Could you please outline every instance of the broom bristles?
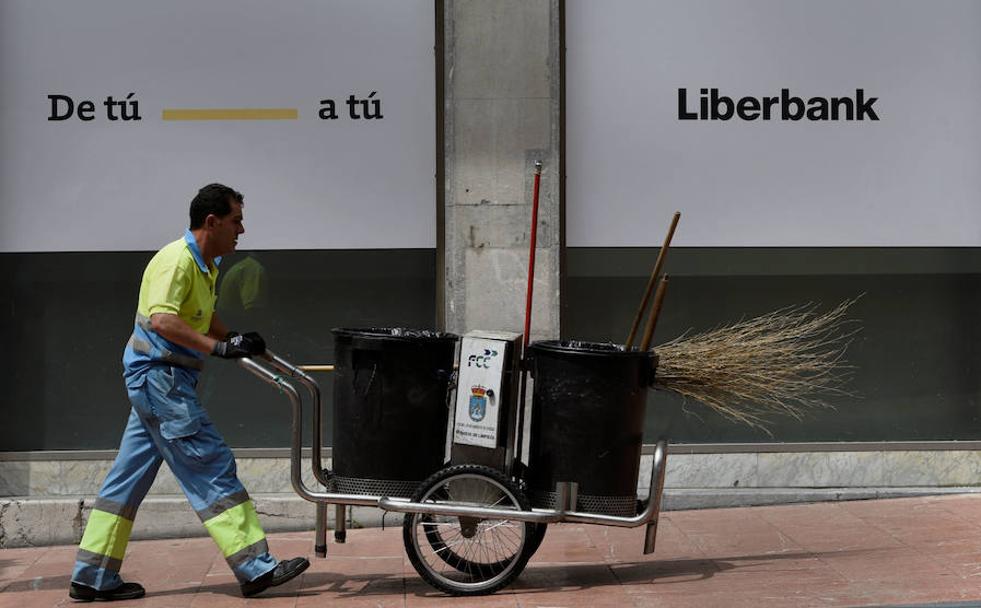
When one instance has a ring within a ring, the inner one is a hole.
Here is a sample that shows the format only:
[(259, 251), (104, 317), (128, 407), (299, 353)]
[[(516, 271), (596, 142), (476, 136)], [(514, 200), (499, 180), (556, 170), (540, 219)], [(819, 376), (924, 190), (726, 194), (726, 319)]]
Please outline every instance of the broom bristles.
[(683, 335), (655, 348), (659, 360), (654, 387), (698, 401), (724, 416), (767, 432), (768, 419), (774, 415), (787, 415), (800, 419), (805, 411), (812, 408), (831, 408), (827, 398), (852, 395), (844, 387), (854, 368), (845, 362), (844, 355), (851, 340), (860, 329), (846, 318), (846, 312), (855, 300), (848, 300), (827, 313), (817, 314), (815, 305), (791, 307), (691, 336)]

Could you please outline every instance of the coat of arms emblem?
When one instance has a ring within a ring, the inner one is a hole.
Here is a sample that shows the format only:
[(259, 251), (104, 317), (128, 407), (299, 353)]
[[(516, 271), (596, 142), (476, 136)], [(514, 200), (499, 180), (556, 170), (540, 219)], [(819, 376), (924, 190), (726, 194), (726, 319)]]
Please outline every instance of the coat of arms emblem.
[(487, 391), (485, 387), (479, 385), (471, 387), (471, 394), (469, 404), (469, 417), (475, 422), (480, 422), (486, 416), (487, 404)]

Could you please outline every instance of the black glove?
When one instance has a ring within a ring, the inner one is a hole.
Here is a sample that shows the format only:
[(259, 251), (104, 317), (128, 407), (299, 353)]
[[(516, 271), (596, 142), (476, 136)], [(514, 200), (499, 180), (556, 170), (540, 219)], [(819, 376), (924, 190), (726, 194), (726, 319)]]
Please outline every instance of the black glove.
[(217, 342), (212, 352), (213, 356), (229, 359), (233, 359), (244, 358), (264, 354), (266, 350), (265, 340), (257, 332), (249, 332), (243, 335), (240, 335), (234, 332), (229, 332), (225, 340)]

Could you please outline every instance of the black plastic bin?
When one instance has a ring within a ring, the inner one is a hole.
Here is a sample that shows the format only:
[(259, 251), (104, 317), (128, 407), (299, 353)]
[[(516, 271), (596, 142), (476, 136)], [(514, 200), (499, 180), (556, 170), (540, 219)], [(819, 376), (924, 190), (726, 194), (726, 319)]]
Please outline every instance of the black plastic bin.
[(335, 362), (333, 412), (333, 486), (336, 491), (344, 493), (402, 497), (410, 497), (420, 483), (442, 466), (444, 460), (448, 417), (447, 390), (453, 367), (458, 336), (434, 331), (391, 328), (346, 329), (332, 329), (335, 340)]
[(532, 501), (535, 507), (554, 508), (556, 500), (556, 482), (578, 482), (578, 499), (574, 509), (583, 512), (630, 517), (636, 514), (638, 478), (647, 392), (654, 379), (657, 358), (652, 352), (626, 351), (621, 345), (570, 341), (541, 341), (531, 345), (528, 352), (534, 381), (528, 481)]

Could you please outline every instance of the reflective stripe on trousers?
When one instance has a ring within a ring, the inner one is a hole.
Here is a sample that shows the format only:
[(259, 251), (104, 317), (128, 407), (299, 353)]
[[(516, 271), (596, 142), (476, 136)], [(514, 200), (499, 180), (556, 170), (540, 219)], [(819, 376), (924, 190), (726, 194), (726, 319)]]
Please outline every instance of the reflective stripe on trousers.
[(91, 512), (77, 555), (72, 581), (98, 589), (113, 589), (122, 583), (119, 573), (137, 509), (150, 487), (162, 462), (166, 461), (190, 502), (240, 582), (250, 581), (273, 569), (277, 562), (269, 553), (267, 543), (252, 502), (238, 479), (233, 454), (201, 409), (192, 386), (188, 386), (180, 370), (166, 366), (154, 366), (145, 375), (144, 381), (135, 383), (129, 390), (132, 408), (119, 453), (101, 489)]

